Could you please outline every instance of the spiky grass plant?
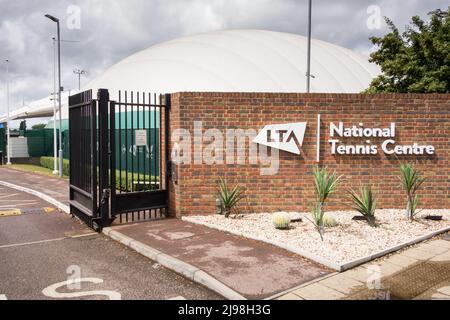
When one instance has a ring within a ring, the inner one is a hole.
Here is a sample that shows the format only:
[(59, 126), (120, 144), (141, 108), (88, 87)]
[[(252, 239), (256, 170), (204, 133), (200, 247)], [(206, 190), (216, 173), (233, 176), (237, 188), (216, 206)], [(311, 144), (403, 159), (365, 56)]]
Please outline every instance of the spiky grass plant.
[(425, 178), (422, 177), (422, 173), (414, 168), (414, 166), (410, 163), (402, 163), (400, 169), (400, 174), (399, 178), (405, 191), (407, 196), (407, 200), (406, 215), (408, 219), (413, 220), (418, 213), (417, 209), (420, 202), (420, 199), (417, 193), (420, 188), (425, 181)]
[(349, 197), (352, 202), (352, 208), (362, 214), (366, 220), (370, 227), (377, 227), (375, 213), (377, 205), (377, 202), (372, 191), (371, 186), (367, 185), (361, 188), (359, 194), (352, 190), (349, 191)]
[(226, 180), (222, 178), (219, 178), (218, 185), (218, 195), (222, 205), (224, 217), (228, 218), (229, 217), (237, 205), (241, 200), (245, 198), (243, 189), (237, 185), (234, 186), (230, 189)]
[(316, 196), (315, 202), (311, 209), (313, 220), (312, 221), (319, 234), (323, 242), (324, 228), (324, 218), (325, 214), (324, 207), (326, 201), (331, 194), (335, 193), (340, 183), (342, 176), (337, 176), (336, 170), (330, 175), (326, 167), (320, 168), (316, 166), (314, 170), (315, 197)]

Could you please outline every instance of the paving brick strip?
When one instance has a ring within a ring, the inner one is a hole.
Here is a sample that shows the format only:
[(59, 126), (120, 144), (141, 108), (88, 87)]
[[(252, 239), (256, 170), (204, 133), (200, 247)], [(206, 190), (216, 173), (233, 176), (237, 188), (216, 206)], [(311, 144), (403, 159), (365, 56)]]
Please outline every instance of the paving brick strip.
[[(215, 291), (229, 299), (261, 299), (271, 297), (285, 291), (329, 274), (330, 270), (300, 256), (279, 248), (263, 243), (246, 239), (175, 219), (166, 220), (119, 226), (112, 228), (105, 228), (104, 233), (108, 236), (159, 263)], [(23, 172), (0, 167), (0, 181), (12, 186), (18, 186), (22, 191), (31, 193), (61, 208), (67, 208), (69, 191), (68, 181), (37, 174)]]
[(309, 283), (279, 297), (278, 300), (330, 300), (343, 299), (347, 300), (414, 299), (440, 299), (450, 300), (450, 241), (442, 239), (435, 239), (396, 253), (388, 257), (377, 260), (351, 270)]

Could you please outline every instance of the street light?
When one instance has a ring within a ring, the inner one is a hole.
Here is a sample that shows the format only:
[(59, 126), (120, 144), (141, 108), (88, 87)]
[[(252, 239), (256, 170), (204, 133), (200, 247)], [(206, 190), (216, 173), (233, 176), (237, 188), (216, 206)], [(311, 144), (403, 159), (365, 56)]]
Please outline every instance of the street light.
[(7, 165), (11, 165), (11, 161), (10, 154), (11, 156), (10, 135), (10, 102), (9, 81), (9, 61), (10, 60), (6, 59), (6, 77), (7, 75), (6, 84), (6, 88), (7, 108)]
[(52, 96), (53, 104), (53, 116), (54, 148), (54, 169), (53, 173), (54, 175), (58, 175), (59, 174), (58, 167), (58, 149), (57, 138), (56, 117), (57, 112), (56, 105), (56, 100), (57, 102), (56, 93), (56, 46), (55, 41), (56, 41), (55, 37), (52, 37), (53, 43), (53, 72), (54, 74), (53, 79), (54, 77), (53, 90)]
[(308, 33), (307, 54), (307, 71), (306, 75), (307, 79), (307, 93), (310, 93), (311, 70), (311, 43), (312, 23), (312, 0), (309, 0), (308, 25)]
[(57, 29), (58, 51), (58, 93), (59, 115), (59, 177), (63, 177), (63, 160), (62, 139), (62, 117), (61, 94), (61, 55), (60, 46), (61, 48), (60, 27), (60, 23), (59, 19), (48, 14), (44, 16), (57, 24)]
[(81, 75), (86, 75), (87, 72), (85, 70), (75, 69), (73, 72), (73, 73), (78, 75), (78, 89), (80, 92), (81, 88)]

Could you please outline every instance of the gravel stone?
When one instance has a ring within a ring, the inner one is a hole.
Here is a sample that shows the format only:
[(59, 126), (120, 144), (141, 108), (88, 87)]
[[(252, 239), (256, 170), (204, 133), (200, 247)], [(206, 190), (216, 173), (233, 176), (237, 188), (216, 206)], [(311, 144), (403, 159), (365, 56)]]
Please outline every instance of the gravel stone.
[[(238, 218), (226, 218), (221, 215), (199, 216), (191, 216), (183, 217), (184, 220), (195, 223), (206, 224), (214, 228), (245, 236), (251, 236), (266, 240), (283, 243), (335, 263), (344, 264), (379, 252), (418, 238), (450, 226), (450, 209), (434, 210), (422, 210), (415, 222), (411, 222), (405, 216), (404, 210), (394, 209), (382, 209), (376, 211), (376, 216), (379, 226), (375, 228), (370, 227), (365, 221), (353, 221), (352, 218), (359, 213), (351, 211), (345, 211), (327, 212), (327, 215), (334, 217), (339, 224), (335, 227), (326, 229), (323, 242), (311, 221), (311, 217), (309, 213), (288, 212), (292, 218), (302, 218), (304, 222), (293, 223), (289, 230), (278, 230), (273, 227), (272, 220), (273, 213), (263, 213), (243, 215)], [(443, 221), (430, 221), (423, 218), (428, 215), (443, 215)]]

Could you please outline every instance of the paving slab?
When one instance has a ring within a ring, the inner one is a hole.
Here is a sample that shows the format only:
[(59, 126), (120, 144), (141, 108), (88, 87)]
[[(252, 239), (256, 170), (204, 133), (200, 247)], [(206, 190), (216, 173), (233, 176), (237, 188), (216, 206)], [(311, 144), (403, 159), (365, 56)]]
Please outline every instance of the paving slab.
[(288, 294), (282, 296), (276, 299), (277, 300), (289, 300), (291, 301), (296, 300), (305, 300), (300, 297), (292, 293), (288, 293)]
[(418, 248), (414, 248), (403, 251), (401, 254), (403, 256), (409, 257), (418, 260), (427, 260), (432, 258), (436, 256), (437, 254), (433, 252), (429, 252)]
[(449, 262), (450, 264), (450, 253), (448, 250), (446, 253), (442, 254), (436, 256), (431, 259), (430, 260), (430, 261), (435, 262)]
[(364, 286), (364, 282), (358, 281), (349, 277), (344, 273), (337, 275), (318, 282), (320, 284), (345, 294), (348, 294), (353, 291)]
[(407, 256), (396, 254), (386, 259), (385, 261), (392, 264), (402, 267), (408, 267), (420, 261), (418, 260)]
[(348, 277), (363, 283), (366, 283), (368, 279), (369, 275), (368, 271), (364, 266), (360, 267), (346, 271), (342, 274), (344, 274)]
[(269, 297), (330, 273), (330, 270), (302, 257), (279, 248), (263, 243), (228, 234), (202, 226), (193, 224), (177, 219), (168, 219), (166, 220), (145, 222), (136, 224), (114, 227), (113, 230), (175, 258), (188, 263), (209, 274), (232, 289), (249, 299), (259, 299)]
[(370, 263), (364, 266), (367, 270), (369, 270), (370, 274), (373, 274), (380, 271), (380, 275), (382, 278), (391, 276), (396, 273), (402, 270), (404, 268), (403, 267), (390, 263), (386, 261), (380, 261), (382, 262)]
[(439, 288), (437, 291), (442, 294), (444, 294), (450, 296), (450, 286), (444, 286), (446, 287)]
[[(434, 240), (428, 243), (430, 245), (446, 248), (450, 250), (450, 240), (436, 239), (438, 240)], [(450, 237), (450, 236), (446, 236), (449, 237)]]
[(432, 242), (429, 243), (420, 245), (416, 248), (419, 250), (425, 251), (431, 254), (436, 254), (434, 255), (442, 254), (448, 251), (450, 251), (450, 248), (447, 248), (442, 246), (436, 245)]
[(344, 298), (345, 294), (318, 283), (314, 283), (314, 284), (301, 288), (293, 292), (296, 295), (306, 300), (336, 300)]

